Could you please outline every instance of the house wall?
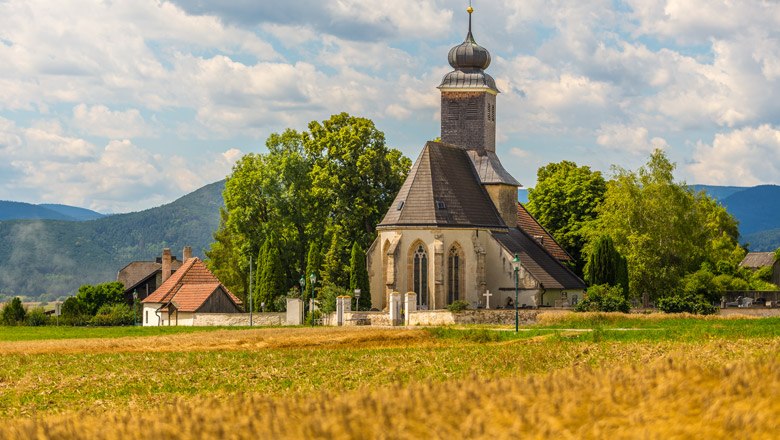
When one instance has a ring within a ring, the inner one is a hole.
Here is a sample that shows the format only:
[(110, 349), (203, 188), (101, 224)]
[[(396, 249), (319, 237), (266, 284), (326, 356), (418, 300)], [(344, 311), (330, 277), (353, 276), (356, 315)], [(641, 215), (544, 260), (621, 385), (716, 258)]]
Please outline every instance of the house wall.
[[(419, 242), (423, 244), (428, 255), (428, 281), (430, 298), (430, 309), (442, 309), (446, 307), (447, 281), (447, 256), (451, 247), (456, 243), (463, 252), (462, 266), (464, 270), (462, 298), (474, 308), (485, 305), (484, 293), (489, 289), (493, 296), (489, 299), (492, 307), (506, 304), (506, 298), (510, 296), (514, 299), (514, 275), (511, 265), (512, 256), (492, 236), (489, 230), (471, 229), (442, 229), (403, 228), (405, 229), (380, 230), (377, 239), (369, 250), (368, 263), (371, 291), (372, 307), (381, 310), (387, 309), (389, 293), (393, 291), (404, 293), (413, 290), (411, 275), (413, 248)], [(522, 267), (520, 273), (520, 287), (523, 293), (520, 304), (533, 305), (533, 298), (541, 292), (540, 284)], [(395, 251), (390, 255), (386, 255), (387, 246)]]
[[(173, 315), (169, 318), (167, 313), (160, 312), (161, 318), (160, 320), (154, 312), (163, 304), (157, 303), (148, 303), (143, 305), (142, 316), (142, 326), (196, 326), (249, 326), (249, 313), (191, 313), (179, 312)], [(285, 313), (254, 313), (252, 321), (254, 326), (277, 326), (286, 324)], [(148, 315), (148, 322), (146, 318)]]
[(157, 326), (161, 325), (161, 320), (154, 312), (163, 304), (157, 303), (144, 303), (142, 310), (142, 326)]

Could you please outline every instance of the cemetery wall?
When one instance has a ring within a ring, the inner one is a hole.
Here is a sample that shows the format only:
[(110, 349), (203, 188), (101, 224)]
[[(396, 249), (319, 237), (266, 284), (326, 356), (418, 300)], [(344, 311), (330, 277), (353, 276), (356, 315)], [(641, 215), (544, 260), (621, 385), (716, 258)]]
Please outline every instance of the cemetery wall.
[[(249, 326), (249, 313), (198, 313), (193, 315), (191, 321), (184, 325), (180, 317), (179, 321), (179, 325), (205, 326)], [(266, 312), (264, 313), (257, 313), (253, 314), (253, 326), (274, 326), (285, 325), (286, 321), (286, 313), (279, 313)]]

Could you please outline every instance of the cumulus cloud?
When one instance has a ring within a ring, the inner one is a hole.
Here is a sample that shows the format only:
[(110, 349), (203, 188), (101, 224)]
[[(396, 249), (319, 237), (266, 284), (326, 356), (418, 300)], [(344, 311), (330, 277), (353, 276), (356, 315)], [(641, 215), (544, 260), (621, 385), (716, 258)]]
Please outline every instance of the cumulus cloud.
[(666, 149), (669, 147), (667, 143), (663, 138), (657, 137), (649, 138), (648, 131), (645, 127), (625, 125), (605, 125), (598, 129), (596, 143), (610, 150), (627, 151), (632, 153), (645, 155), (657, 149)]
[(756, 127), (749, 127), (715, 135), (712, 144), (698, 142), (694, 154), (694, 162), (687, 166), (688, 170), (695, 178), (697, 182), (710, 184), (750, 186), (765, 183), (780, 183), (780, 164), (776, 159), (780, 154), (780, 128), (767, 124)]
[(112, 111), (108, 107), (101, 105), (88, 106), (84, 104), (80, 104), (73, 108), (73, 124), (75, 128), (86, 134), (116, 139), (130, 138), (142, 136), (149, 137), (154, 134), (154, 130), (149, 126), (141, 115), (140, 111), (136, 109), (131, 109), (124, 111)]

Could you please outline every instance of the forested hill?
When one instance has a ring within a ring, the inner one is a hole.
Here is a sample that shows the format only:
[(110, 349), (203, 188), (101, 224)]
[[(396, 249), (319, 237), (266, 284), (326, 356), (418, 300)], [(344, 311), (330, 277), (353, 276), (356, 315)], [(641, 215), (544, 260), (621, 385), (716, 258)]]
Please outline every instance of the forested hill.
[(38, 205), (21, 202), (7, 201), (0, 201), (0, 221), (6, 220), (23, 219), (39, 219), (58, 220), (79, 221), (90, 220), (104, 217), (104, 215), (90, 210), (66, 205), (50, 204), (42, 204)]
[(212, 234), (218, 226), (224, 180), (201, 188), (169, 204), (143, 211), (109, 216), (95, 220), (78, 222), (59, 220), (22, 220), (0, 221), (0, 294), (35, 296), (44, 294), (50, 298), (72, 293), (81, 285), (115, 280), (117, 271), (133, 260), (151, 260), (160, 254), (163, 247), (170, 247), (175, 255), (180, 256), (182, 247), (191, 245), (195, 255), (202, 257), (212, 240)]

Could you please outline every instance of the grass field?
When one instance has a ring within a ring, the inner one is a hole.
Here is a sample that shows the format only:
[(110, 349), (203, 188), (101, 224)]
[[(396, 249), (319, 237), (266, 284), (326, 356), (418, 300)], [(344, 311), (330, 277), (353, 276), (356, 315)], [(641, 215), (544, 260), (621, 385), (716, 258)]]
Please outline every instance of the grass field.
[(374, 329), (370, 328), (174, 329), (70, 329), (59, 333), (49, 329), (27, 329), (22, 337), (9, 336), (18, 329), (0, 329), (0, 438), (123, 438), (133, 436), (165, 438), (545, 438), (660, 438), (683, 437), (718, 438), (775, 438), (780, 422), (780, 319), (705, 318), (582, 314), (562, 318), (542, 315), (541, 322), (516, 334), (503, 328)]

